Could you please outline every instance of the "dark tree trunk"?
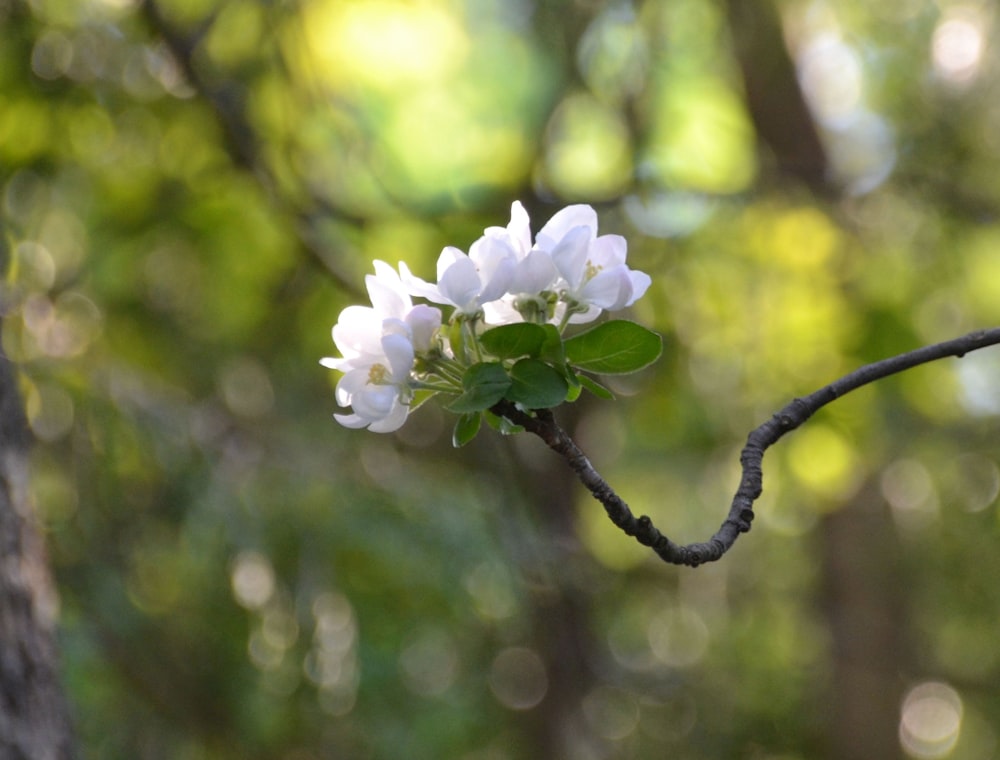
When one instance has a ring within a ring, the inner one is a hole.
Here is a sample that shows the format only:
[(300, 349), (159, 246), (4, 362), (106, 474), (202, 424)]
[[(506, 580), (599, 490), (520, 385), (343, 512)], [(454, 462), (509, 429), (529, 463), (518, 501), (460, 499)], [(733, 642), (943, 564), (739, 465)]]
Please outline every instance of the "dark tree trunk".
[[(585, 723), (581, 707), (582, 701), (597, 682), (592, 667), (593, 643), (590, 602), (580, 578), (590, 562), (577, 536), (575, 500), (579, 487), (576, 477), (565, 461), (547, 451), (539, 440), (528, 440), (519, 452), (518, 480), (528, 485), (530, 504), (547, 558), (538, 569), (542, 576), (549, 575), (549, 583), (540, 582), (529, 597), (534, 630), (531, 642), (546, 665), (548, 687), (543, 701), (524, 718), (530, 737), (533, 755), (551, 760), (573, 760), (580, 755), (582, 747), (600, 747), (602, 742)], [(586, 402), (559, 409), (563, 424), (572, 431)], [(595, 501), (592, 507), (601, 509)]]
[(905, 602), (903, 598), (895, 531), (887, 507), (874, 488), (870, 486), (863, 490), (847, 505), (826, 517), (822, 526), (825, 613), (832, 638), (832, 680), (828, 706), (829, 715), (828, 728), (829, 757), (839, 760), (895, 759), (902, 757), (898, 735), (899, 708), (907, 659), (904, 632)]
[(13, 369), (6, 357), (0, 354), (0, 760), (62, 760), (75, 757), (74, 742), (68, 707), (60, 685), (54, 634), (55, 603), (42, 539), (35, 523), (28, 492), (28, 451), (30, 439)]
[(743, 79), (746, 105), (762, 146), (766, 147), (773, 160), (773, 168), (780, 177), (794, 177), (819, 195), (825, 195), (832, 190), (827, 177), (827, 157), (811, 114), (798, 81), (795, 65), (786, 47), (779, 13), (770, 0), (727, 0), (725, 7), (737, 62)]

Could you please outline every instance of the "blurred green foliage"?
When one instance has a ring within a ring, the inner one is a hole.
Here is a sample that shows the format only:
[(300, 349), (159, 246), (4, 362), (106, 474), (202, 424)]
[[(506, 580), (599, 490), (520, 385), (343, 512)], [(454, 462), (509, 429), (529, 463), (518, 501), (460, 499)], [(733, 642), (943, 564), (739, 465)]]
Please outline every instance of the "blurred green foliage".
[(597, 203), (603, 230), (628, 236), (631, 263), (655, 279), (631, 316), (666, 336), (664, 358), (638, 378), (608, 378), (620, 401), (590, 401), (565, 414), (580, 443), (620, 495), (677, 541), (704, 540), (726, 515), (745, 434), (792, 397), (809, 392), (856, 365), (1000, 321), (1000, 69), (995, 11), (986, 2), (780, 3), (783, 31), (823, 144), (828, 186), (810, 188), (780, 171), (781, 143), (765, 143), (735, 51), (749, 30), (732, 23), (732, 4), (703, 0), (300, 0), (9, 0), (0, 3), (0, 182), (4, 252), (9, 268), (2, 346), (21, 369), (25, 402), (36, 438), (32, 489), (60, 590), (62, 660), (83, 747), (90, 758), (271, 759), (791, 758), (840, 757), (867, 717), (915, 757), (992, 758), (1000, 741), (998, 531), (1000, 362), (995, 351), (921, 368), (836, 402), (768, 455), (755, 529), (720, 563), (695, 570), (671, 568), (618, 532), (537, 441), (482, 435), (466, 450), (452, 450), (447, 415), (428, 404), (393, 437), (341, 429), (332, 421), (334, 377), (318, 366), (339, 310), (357, 300), (372, 258), (406, 262), (427, 276), (442, 245), (468, 246), (486, 225), (505, 224), (512, 199), (528, 204), (536, 228), (565, 202)]

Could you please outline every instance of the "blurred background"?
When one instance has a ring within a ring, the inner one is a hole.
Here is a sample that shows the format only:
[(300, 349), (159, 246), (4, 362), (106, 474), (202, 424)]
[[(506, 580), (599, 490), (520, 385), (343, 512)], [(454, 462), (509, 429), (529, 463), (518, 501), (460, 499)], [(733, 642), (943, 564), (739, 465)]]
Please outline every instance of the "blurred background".
[(614, 528), (560, 460), (528, 436), (483, 435), (462, 451), (450, 448), (451, 417), (428, 403), (394, 436), (344, 430), (332, 420), (336, 374), (319, 367), (340, 309), (362, 301), (372, 260), (405, 261), (427, 278), (443, 245), (467, 247), (487, 225), (506, 225), (512, 200), (524, 201), (536, 230), (565, 203), (593, 203), (604, 231), (628, 236), (630, 264), (655, 280), (629, 316), (665, 335), (665, 356), (649, 371), (612, 382), (618, 401), (583, 400), (557, 415), (624, 499), (677, 542), (704, 541), (726, 517), (745, 435), (793, 397), (808, 393), (857, 365), (1000, 322), (1000, 66), (997, 6), (984, 0), (632, 0), (0, 0), (0, 203), (8, 270), (2, 347), (17, 364), (34, 437), (32, 491), (58, 587), (61, 659), (83, 749), (89, 758), (209, 760), (428, 759), (474, 760), (988, 758), (1000, 756), (999, 351), (990, 350), (916, 369), (839, 400), (769, 452), (755, 526), (721, 562), (693, 570), (668, 566)]

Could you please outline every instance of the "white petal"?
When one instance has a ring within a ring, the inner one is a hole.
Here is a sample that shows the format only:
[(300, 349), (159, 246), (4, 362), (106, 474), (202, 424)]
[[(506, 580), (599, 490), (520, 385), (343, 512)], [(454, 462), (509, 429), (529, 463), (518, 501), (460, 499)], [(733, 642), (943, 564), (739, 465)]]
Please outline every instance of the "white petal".
[(508, 288), (509, 292), (517, 294), (537, 294), (544, 290), (550, 289), (559, 275), (559, 273), (548, 252), (536, 248), (517, 264)]
[(442, 298), (437, 285), (428, 282), (412, 274), (407, 266), (404, 262), (400, 262), (400, 267), (401, 279), (408, 292), (412, 295), (424, 298), (436, 303), (447, 303), (447, 300)]
[(597, 213), (589, 205), (580, 204), (569, 206), (557, 212), (542, 228), (536, 236), (536, 242), (539, 247), (550, 251), (573, 229), (577, 227), (584, 227), (589, 230), (591, 238), (596, 236), (598, 225)]
[(394, 404), (398, 402), (398, 391), (396, 386), (367, 384), (363, 391), (352, 396), (351, 405), (357, 415), (370, 420), (384, 419), (392, 410)]
[(576, 227), (568, 232), (550, 253), (553, 262), (561, 275), (567, 282), (571, 290), (575, 290), (582, 284), (586, 270), (586, 265), (588, 258), (589, 244), (591, 237), (590, 231), (585, 227)]
[(409, 295), (405, 290), (398, 276), (390, 267), (388, 276), (384, 271), (379, 275), (366, 275), (365, 280), (370, 299), (374, 308), (381, 316), (401, 318), (413, 305)]
[(339, 406), (351, 406), (353, 397), (363, 391), (368, 382), (369, 368), (365, 368), (357, 368), (345, 373), (338, 383), (335, 390), (335, 397)]
[(370, 424), (371, 421), (360, 417), (356, 414), (350, 414), (350, 415), (335, 413), (334, 416), (335, 420), (343, 426), (348, 428), (357, 429), (365, 427)]
[(628, 306), (632, 304), (646, 293), (651, 284), (651, 277), (644, 272), (636, 270), (629, 270), (629, 275), (632, 285), (632, 296), (625, 305)]
[(352, 360), (338, 357), (322, 357), (319, 363), (325, 367), (334, 370), (343, 371), (342, 368), (349, 366)]
[(374, 354), (380, 352), (380, 345), (382, 317), (371, 307), (349, 306), (340, 313), (337, 324), (333, 328), (332, 333), (334, 342), (342, 355), (349, 358), (354, 356)]
[(479, 304), (475, 301), (482, 287), (479, 274), (474, 263), (469, 257), (456, 260), (439, 278), (438, 287), (442, 296), (462, 311), (475, 311)]
[(439, 282), (447, 270), (458, 261), (467, 258), (466, 254), (458, 248), (451, 246), (447, 246), (442, 251), (438, 258), (436, 266), (437, 278)]
[(421, 304), (414, 307), (406, 317), (406, 322), (411, 331), (414, 350), (419, 353), (425, 353), (430, 350), (434, 335), (441, 325), (442, 321), (441, 311), (437, 308)]
[(504, 298), (485, 303), (483, 307), (485, 322), (490, 325), (500, 325), (524, 322), (523, 316), (515, 309), (511, 300)]
[(511, 220), (507, 226), (507, 230), (511, 237), (517, 244), (520, 249), (518, 252), (522, 257), (532, 248), (529, 215), (523, 206), (520, 201), (515, 201), (511, 207)]
[(596, 306), (591, 305), (585, 312), (576, 312), (570, 316), (568, 322), (572, 324), (582, 324), (590, 322), (600, 316), (603, 310)]
[(625, 238), (619, 235), (603, 235), (592, 241), (589, 250), (589, 259), (596, 267), (608, 268), (625, 263), (627, 255), (627, 242)]
[(585, 284), (578, 295), (581, 301), (607, 310), (616, 310), (624, 307), (631, 297), (632, 293), (632, 285), (627, 269), (623, 264), (599, 272)]
[(414, 362), (414, 350), (411, 340), (406, 336), (395, 334), (383, 336), (382, 346), (390, 367), (390, 374), (394, 384), (402, 383), (407, 379)]
[(498, 299), (506, 293), (512, 280), (517, 261), (513, 256), (507, 256), (499, 261), (489, 274), (488, 278), (481, 272), (481, 276), (484, 281), (478, 296), (477, 303), (481, 305)]
[(372, 432), (381, 433), (390, 433), (396, 431), (405, 423), (409, 412), (409, 407), (402, 404), (397, 404), (389, 414), (381, 420), (372, 423), (369, 428)]

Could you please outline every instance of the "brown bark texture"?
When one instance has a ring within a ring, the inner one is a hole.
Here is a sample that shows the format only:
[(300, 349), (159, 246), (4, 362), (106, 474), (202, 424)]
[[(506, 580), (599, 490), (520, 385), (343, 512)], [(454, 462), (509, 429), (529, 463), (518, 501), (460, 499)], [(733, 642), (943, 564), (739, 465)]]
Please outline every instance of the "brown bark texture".
[(0, 760), (67, 760), (77, 756), (68, 706), (60, 681), (54, 631), (56, 606), (42, 538), (34, 517), (28, 490), (28, 454), (30, 438), (13, 368), (5, 356), (0, 355)]

